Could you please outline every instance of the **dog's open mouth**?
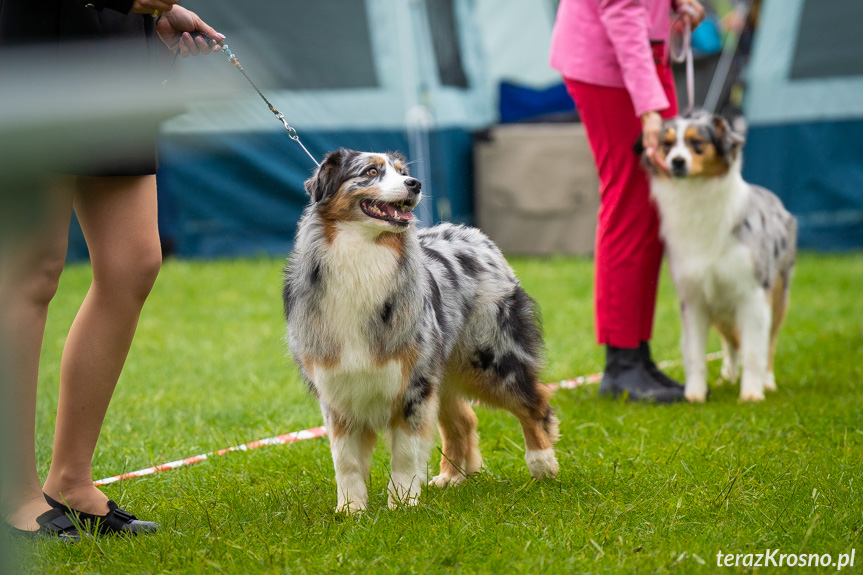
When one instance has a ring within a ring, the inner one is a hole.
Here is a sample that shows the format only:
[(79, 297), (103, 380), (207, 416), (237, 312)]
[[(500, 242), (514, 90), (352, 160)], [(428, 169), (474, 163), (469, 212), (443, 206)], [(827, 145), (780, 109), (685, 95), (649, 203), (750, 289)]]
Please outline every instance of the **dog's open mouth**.
[(370, 199), (364, 199), (360, 204), (362, 211), (370, 217), (387, 221), (393, 223), (406, 225), (415, 218), (412, 212), (415, 205), (408, 202), (395, 203), (391, 203)]

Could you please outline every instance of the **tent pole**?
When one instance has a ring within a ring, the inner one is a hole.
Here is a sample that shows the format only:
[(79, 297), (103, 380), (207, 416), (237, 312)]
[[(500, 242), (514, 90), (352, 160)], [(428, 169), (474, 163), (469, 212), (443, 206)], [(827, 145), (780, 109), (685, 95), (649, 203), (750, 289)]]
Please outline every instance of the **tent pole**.
[[(727, 79), (730, 68), (737, 49), (742, 30), (740, 31), (731, 31), (728, 36), (723, 46), (723, 50), (704, 102), (704, 109), (712, 113), (716, 113), (719, 100)], [(739, 21), (744, 22), (744, 27), (750, 11), (751, 4), (745, 0), (741, 0), (735, 7), (735, 12), (737, 12), (739, 17)]]
[[(422, 182), (424, 199), (418, 209), (420, 222), (425, 225), (434, 225), (434, 211), (431, 206), (434, 198), (432, 182), (430, 132), (434, 126), (430, 87), (431, 77), (426, 65), (431, 57), (429, 48), (431, 39), (427, 35), (428, 28), (425, 16), (425, 0), (410, 0), (410, 18), (413, 30), (411, 46), (415, 57), (414, 63), (417, 81), (415, 88), (414, 98), (406, 112), (406, 120), (410, 159), (416, 163), (412, 173)], [(403, 43), (402, 48), (407, 53)]]

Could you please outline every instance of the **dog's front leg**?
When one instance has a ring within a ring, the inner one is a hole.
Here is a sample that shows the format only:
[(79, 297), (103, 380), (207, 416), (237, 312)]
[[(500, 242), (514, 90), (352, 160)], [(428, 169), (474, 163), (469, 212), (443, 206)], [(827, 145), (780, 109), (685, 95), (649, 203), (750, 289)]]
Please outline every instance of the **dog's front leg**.
[(687, 301), (681, 303), (681, 309), (683, 329), (684, 358), (686, 377), (684, 396), (690, 402), (704, 402), (707, 397), (706, 366), (706, 341), (710, 323), (709, 316), (705, 305), (699, 301)]
[(739, 397), (741, 401), (762, 401), (765, 397), (764, 392), (767, 375), (768, 352), (769, 346), (769, 333), (771, 321), (771, 310), (767, 298), (761, 290), (755, 293), (738, 309), (737, 320), (741, 334), (742, 375)]
[(420, 429), (412, 430), (403, 425), (394, 425), (390, 430), (391, 454), (391, 479), (388, 486), (389, 500), (389, 508), (395, 508), (401, 505), (416, 505), (423, 485), (428, 483), (428, 465), (432, 441), (432, 434), (428, 429), (430, 425), (423, 425)]
[(351, 513), (360, 512), (366, 509), (368, 498), (367, 482), (370, 470), (371, 456), (377, 437), (374, 430), (361, 424), (348, 424), (345, 419), (329, 410), (324, 409), (325, 419), (329, 436), (337, 486), (337, 512)]

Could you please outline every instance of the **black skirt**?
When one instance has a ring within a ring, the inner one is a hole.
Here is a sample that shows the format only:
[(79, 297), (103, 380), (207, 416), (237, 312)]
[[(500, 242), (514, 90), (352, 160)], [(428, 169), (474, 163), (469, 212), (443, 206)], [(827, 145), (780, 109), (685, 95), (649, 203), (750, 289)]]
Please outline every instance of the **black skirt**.
[[(64, 50), (73, 48), (76, 56), (70, 65), (81, 68), (82, 77), (101, 71), (94, 68), (106, 62), (106, 52), (113, 52), (113, 57), (122, 59), (124, 67), (148, 78), (153, 77), (153, 95), (157, 94), (158, 85), (155, 81), (158, 62), (154, 17), (147, 15), (122, 12), (108, 8), (100, 10), (85, 6), (76, 0), (0, 0), (0, 48), (36, 45), (63, 55)], [(80, 133), (89, 146), (85, 154), (76, 155), (71, 171), (81, 175), (106, 176), (126, 176), (154, 174), (158, 166), (156, 143), (158, 124), (156, 116), (143, 118), (136, 117), (127, 122), (106, 122), (98, 129), (98, 137), (94, 138), (92, 133)], [(69, 145), (75, 145), (73, 137)]]

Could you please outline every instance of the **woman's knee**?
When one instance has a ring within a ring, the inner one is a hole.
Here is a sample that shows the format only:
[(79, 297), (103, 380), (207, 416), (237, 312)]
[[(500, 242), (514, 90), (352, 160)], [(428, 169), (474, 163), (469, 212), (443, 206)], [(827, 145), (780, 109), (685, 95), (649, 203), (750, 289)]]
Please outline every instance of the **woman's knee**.
[(37, 304), (48, 305), (55, 295), (59, 284), (59, 280), (65, 265), (65, 255), (56, 254), (43, 256), (36, 261), (31, 269), (21, 272), (27, 276), (22, 278), (21, 287), (25, 291), (24, 296)]
[(92, 259), (94, 284), (122, 297), (130, 297), (142, 303), (149, 294), (161, 269), (162, 257), (160, 245), (156, 242), (155, 244), (150, 243), (129, 249), (113, 252), (106, 258), (97, 260)]

